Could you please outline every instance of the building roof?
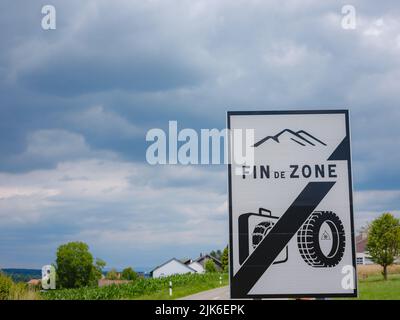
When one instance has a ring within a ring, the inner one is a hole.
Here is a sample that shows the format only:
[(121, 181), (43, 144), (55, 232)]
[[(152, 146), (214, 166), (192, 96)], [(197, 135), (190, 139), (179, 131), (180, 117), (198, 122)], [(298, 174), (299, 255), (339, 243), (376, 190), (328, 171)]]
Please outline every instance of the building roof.
[(30, 285), (36, 285), (34, 286), (39, 285), (41, 284), (41, 279), (32, 279), (28, 281), (27, 284)]
[(198, 258), (193, 261), (198, 262), (200, 262), (205, 259), (212, 259), (218, 266), (222, 266), (222, 265), (221, 261), (214, 257), (208, 254), (204, 254), (206, 255), (202, 255)]
[(151, 270), (150, 273), (151, 274), (157, 269), (158, 269), (167, 264), (171, 262), (171, 261), (175, 261), (184, 266), (192, 271), (197, 272), (197, 271), (185, 264), (179, 260), (175, 258), (173, 258), (156, 267)]
[(187, 265), (188, 264), (192, 263), (194, 261), (191, 259), (181, 259), (181, 262)]
[(356, 236), (356, 252), (358, 253), (362, 253), (366, 251), (366, 245), (368, 240), (366, 236), (362, 234), (360, 234)]

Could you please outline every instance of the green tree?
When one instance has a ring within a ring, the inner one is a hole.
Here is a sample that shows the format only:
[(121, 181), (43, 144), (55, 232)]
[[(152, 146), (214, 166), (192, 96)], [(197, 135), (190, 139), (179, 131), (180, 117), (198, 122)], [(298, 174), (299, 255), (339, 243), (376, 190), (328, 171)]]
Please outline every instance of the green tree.
[(214, 261), (212, 259), (208, 259), (205, 263), (205, 271), (208, 273), (213, 273), (217, 271), (216, 268)]
[(369, 228), (368, 236), (368, 240), (366, 248), (367, 251), (372, 260), (383, 267), (383, 275), (385, 280), (387, 280), (387, 267), (392, 264), (396, 258), (400, 253), (400, 220), (395, 218), (391, 213), (384, 213), (372, 222)]
[(228, 264), (229, 260), (229, 254), (228, 245), (223, 251), (221, 258), (221, 260), (222, 268), (223, 272), (228, 272), (229, 268)]
[(138, 274), (132, 269), (134, 268), (129, 267), (124, 269), (123, 270), (121, 274), (121, 278), (124, 280), (130, 280), (132, 281), (137, 279), (138, 278)]
[(216, 250), (212, 250), (209, 254), (211, 254), (209, 255), (219, 260), (221, 259), (221, 254), (222, 256), (221, 250), (217, 249), (219, 250), (214, 251)]
[(112, 268), (108, 273), (107, 271), (106, 278), (106, 279), (111, 280), (115, 280), (119, 279), (119, 276), (117, 270), (114, 268)]
[(95, 263), (92, 255), (89, 251), (89, 248), (87, 244), (82, 242), (72, 242), (59, 246), (57, 250), (56, 265), (55, 264), (57, 275), (57, 285), (62, 288), (76, 288), (91, 285), (95, 285), (101, 276), (101, 268), (105, 265), (104, 261), (98, 259)]
[(104, 260), (97, 258), (96, 259), (95, 264), (93, 267), (93, 271), (91, 277), (90, 283), (95, 284), (97, 283), (99, 279), (101, 279), (103, 272), (104, 267), (106, 266), (106, 262)]

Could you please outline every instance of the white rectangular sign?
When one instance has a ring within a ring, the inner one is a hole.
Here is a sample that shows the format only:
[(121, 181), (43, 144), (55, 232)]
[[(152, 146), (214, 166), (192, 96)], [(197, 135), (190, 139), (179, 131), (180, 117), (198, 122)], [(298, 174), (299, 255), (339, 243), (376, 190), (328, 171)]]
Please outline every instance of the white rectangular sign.
[[(347, 110), (325, 110), (321, 111), (296, 111), (228, 112), (229, 148), (230, 161), (228, 166), (229, 184), (230, 244), (230, 285), (232, 298), (357, 296), (357, 284), (355, 267), (354, 232), (350, 148), (349, 118)], [(252, 156), (237, 157), (238, 149), (242, 149)], [(248, 140), (244, 134), (255, 138), (247, 146)]]

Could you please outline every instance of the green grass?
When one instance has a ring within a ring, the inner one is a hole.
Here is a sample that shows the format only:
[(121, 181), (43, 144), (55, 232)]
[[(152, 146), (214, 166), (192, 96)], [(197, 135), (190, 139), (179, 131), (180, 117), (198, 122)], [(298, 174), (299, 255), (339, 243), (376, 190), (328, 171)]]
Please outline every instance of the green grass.
[[(61, 289), (47, 292), (41, 294), (41, 298), (46, 299), (77, 300), (97, 300), (120, 299), (148, 299), (152, 300), (171, 299), (175, 299), (207, 290), (228, 285), (228, 274), (223, 274), (216, 273), (212, 274), (203, 274), (179, 275), (165, 278), (155, 279), (140, 279), (132, 283), (119, 285), (114, 285), (98, 288)], [(372, 275), (365, 279), (359, 279), (359, 295), (358, 299), (367, 300), (380, 300), (393, 299), (400, 300), (400, 274), (390, 274), (386, 282), (381, 275)], [(173, 282), (173, 296), (169, 297), (169, 281)], [(219, 280), (220, 275), (222, 275), (222, 285), (220, 285)]]
[[(131, 283), (126, 284), (106, 286), (100, 288), (94, 287), (90, 287), (75, 289), (68, 289), (54, 290), (47, 292), (41, 294), (43, 299), (58, 300), (99, 300), (142, 299), (175, 299), (199, 292), (228, 285), (228, 274), (208, 273), (205, 274), (196, 274), (178, 275), (164, 278), (152, 279), (139, 279)], [(169, 297), (169, 281), (172, 281), (173, 287), (173, 296)], [(222, 285), (220, 285), (220, 276), (222, 276)]]
[(400, 274), (394, 274), (388, 276), (388, 280), (384, 282), (382, 275), (377, 275), (371, 276), (364, 280), (359, 279), (359, 295), (358, 299), (365, 300), (400, 300)]
[(35, 300), (39, 298), (38, 292), (36, 290), (29, 288), (27, 284), (23, 283), (16, 283), (9, 277), (1, 272), (0, 273), (0, 300)]
[(190, 295), (200, 292), (212, 289), (223, 286), (227, 286), (229, 284), (228, 275), (223, 273), (222, 278), (222, 285), (220, 285), (219, 277), (217, 278), (210, 278), (205, 281), (197, 282), (197, 281), (188, 286), (186, 285), (173, 287), (173, 295), (169, 297), (169, 291), (165, 290), (158, 291), (148, 295), (143, 295), (135, 299), (146, 300), (168, 300), (181, 298)]

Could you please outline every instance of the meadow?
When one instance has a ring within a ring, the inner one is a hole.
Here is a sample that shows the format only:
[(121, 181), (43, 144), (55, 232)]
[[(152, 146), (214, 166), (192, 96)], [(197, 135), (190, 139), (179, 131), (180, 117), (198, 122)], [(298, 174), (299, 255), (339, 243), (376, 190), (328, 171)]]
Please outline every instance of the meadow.
[[(162, 278), (141, 278), (131, 283), (116, 285), (112, 285), (101, 287), (90, 287), (74, 289), (65, 289), (57, 290), (41, 293), (42, 299), (61, 300), (97, 300), (120, 299), (175, 299), (198, 292), (215, 288), (221, 286), (226, 286), (228, 283), (228, 274), (212, 273), (207, 273), (203, 274), (194, 274), (178, 275)], [(169, 297), (169, 281), (172, 281), (173, 289), (173, 295)], [(220, 275), (222, 279), (222, 284), (220, 284)]]
[(359, 288), (359, 295), (357, 299), (364, 300), (400, 300), (400, 265), (393, 265), (388, 268), (388, 274), (389, 272), (388, 280), (384, 281), (381, 273), (383, 269), (377, 265), (363, 265), (357, 267), (358, 278)]
[[(15, 283), (8, 277), (0, 273), (0, 300), (28, 300), (32, 299), (55, 300), (123, 300), (138, 299), (165, 300), (181, 298), (192, 294), (222, 286), (227, 286), (229, 282), (227, 274), (214, 273), (198, 274), (177, 275), (169, 277), (156, 279), (148, 278), (140, 278), (137, 280), (126, 284), (112, 285), (101, 287), (88, 287), (73, 289), (61, 289), (45, 292), (41, 292), (36, 288), (30, 288), (24, 283)], [(400, 300), (400, 265), (390, 266), (388, 280), (384, 281), (381, 272), (381, 267), (374, 265), (367, 266), (357, 266), (359, 295), (357, 299), (366, 300), (382, 300), (391, 299)], [(169, 281), (172, 281), (173, 287), (173, 295), (169, 296)], [(220, 275), (222, 279), (220, 284)]]

